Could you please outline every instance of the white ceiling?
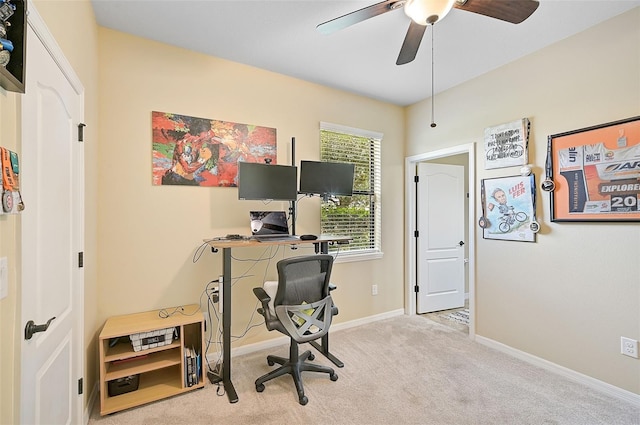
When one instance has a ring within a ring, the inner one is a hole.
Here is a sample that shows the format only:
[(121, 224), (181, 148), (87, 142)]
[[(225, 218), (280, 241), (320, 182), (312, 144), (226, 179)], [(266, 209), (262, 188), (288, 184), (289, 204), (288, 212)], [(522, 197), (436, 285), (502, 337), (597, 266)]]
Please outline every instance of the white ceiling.
[[(329, 35), (322, 35), (315, 28), (318, 24), (375, 3), (381, 0), (230, 0), (92, 0), (98, 24), (105, 27), (328, 86), (403, 106), (428, 98), (431, 94), (431, 34), (428, 28), (415, 61), (398, 67), (395, 63), (409, 24), (409, 18), (400, 10), (389, 12)], [(455, 9), (434, 26), (435, 93), (443, 91), (640, 5), (640, 0), (540, 0), (540, 6), (529, 19), (518, 25)]]

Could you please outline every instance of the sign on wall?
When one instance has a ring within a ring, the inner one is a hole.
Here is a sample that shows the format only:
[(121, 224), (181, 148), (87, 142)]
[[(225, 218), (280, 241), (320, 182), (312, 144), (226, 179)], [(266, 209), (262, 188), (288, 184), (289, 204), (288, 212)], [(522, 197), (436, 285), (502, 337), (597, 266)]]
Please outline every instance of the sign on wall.
[(483, 227), (483, 238), (492, 239), (534, 242), (538, 226), (535, 217), (535, 178), (533, 174), (528, 176), (519, 176), (483, 179), (481, 184), (483, 217), (485, 221)]
[(0, 146), (0, 162), (2, 169), (0, 176), (0, 192), (2, 200), (2, 207), (0, 210), (0, 215), (5, 214), (15, 214), (25, 209), (21, 196), (19, 186), (19, 163), (18, 154)]
[(484, 134), (485, 169), (491, 169), (508, 167), (526, 165), (528, 161), (528, 140), (530, 125), (528, 118), (524, 118), (512, 122), (493, 127), (486, 128)]

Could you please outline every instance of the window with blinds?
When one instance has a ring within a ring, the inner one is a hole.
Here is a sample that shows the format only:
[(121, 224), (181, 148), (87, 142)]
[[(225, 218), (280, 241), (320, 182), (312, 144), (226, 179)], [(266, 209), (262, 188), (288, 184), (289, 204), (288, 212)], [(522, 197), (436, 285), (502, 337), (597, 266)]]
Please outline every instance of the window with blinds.
[[(351, 244), (339, 246), (340, 251), (355, 254), (376, 253), (381, 252), (381, 180), (380, 151), (382, 134), (373, 132), (325, 123), (321, 123), (320, 140), (320, 161), (355, 163), (353, 196), (338, 196), (323, 200), (321, 207), (321, 230), (322, 234), (347, 235), (352, 238)], [(339, 249), (330, 247), (330, 251)]]

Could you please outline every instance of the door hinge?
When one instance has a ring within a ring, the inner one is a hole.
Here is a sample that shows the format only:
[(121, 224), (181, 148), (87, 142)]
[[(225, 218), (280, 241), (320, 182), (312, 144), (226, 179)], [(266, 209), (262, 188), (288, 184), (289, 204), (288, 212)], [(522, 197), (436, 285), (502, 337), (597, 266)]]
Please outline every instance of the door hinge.
[(78, 124), (78, 140), (79, 142), (83, 142), (84, 131), (84, 127), (87, 125), (83, 123), (79, 123), (81, 124)]
[(417, 183), (419, 182), (419, 176), (417, 175), (415, 176), (414, 177), (414, 182)]
[(83, 394), (83, 378), (80, 378), (78, 381), (78, 393), (79, 395)]
[(419, 232), (420, 231), (416, 230), (414, 232), (414, 237), (417, 237), (415, 238), (419, 237)]
[(83, 252), (79, 252), (78, 255), (78, 266), (79, 268), (83, 268)]
[(418, 293), (419, 291), (419, 285), (415, 285), (414, 288), (414, 292)]

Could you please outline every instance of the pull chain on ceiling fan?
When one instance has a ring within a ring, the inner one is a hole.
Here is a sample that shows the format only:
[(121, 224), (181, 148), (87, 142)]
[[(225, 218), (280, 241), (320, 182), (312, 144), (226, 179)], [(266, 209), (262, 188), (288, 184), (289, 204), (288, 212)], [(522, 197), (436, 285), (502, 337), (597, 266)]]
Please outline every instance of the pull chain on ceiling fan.
[(434, 29), (434, 25), (430, 23), (431, 27), (431, 122), (430, 127), (435, 129), (436, 125), (434, 115), (435, 115), (434, 102), (435, 95), (434, 86)]
[(539, 4), (538, 0), (397, 0), (386, 0), (319, 24), (316, 29), (324, 34), (329, 34), (374, 17), (403, 7), (405, 13), (411, 20), (406, 35), (396, 62), (397, 65), (402, 65), (412, 62), (415, 58), (427, 26), (431, 26), (431, 128), (436, 127), (434, 116), (434, 51), (433, 47), (434, 31), (434, 24), (442, 19), (454, 8), (468, 11), (511, 23), (517, 24), (528, 18), (537, 8)]

